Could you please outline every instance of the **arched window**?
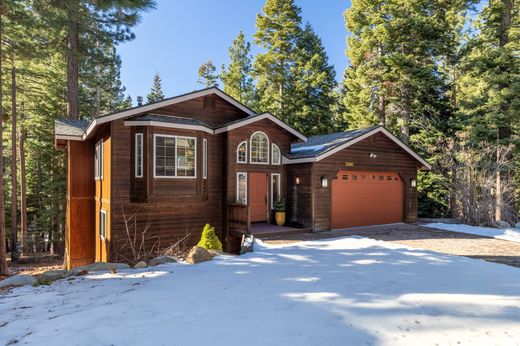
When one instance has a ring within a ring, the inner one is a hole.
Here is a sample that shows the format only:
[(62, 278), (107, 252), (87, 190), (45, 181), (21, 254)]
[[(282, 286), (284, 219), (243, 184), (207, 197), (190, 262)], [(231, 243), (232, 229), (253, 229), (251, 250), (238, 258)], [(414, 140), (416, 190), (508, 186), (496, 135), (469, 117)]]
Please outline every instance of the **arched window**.
[(247, 141), (243, 141), (238, 145), (236, 154), (237, 156), (236, 161), (237, 159), (237, 163), (247, 163)]
[(256, 132), (251, 136), (250, 143), (250, 163), (262, 163), (269, 164), (269, 142), (268, 138), (266, 134), (262, 132)]
[(273, 142), (272, 147), (272, 155), (271, 153), (272, 160), (272, 164), (276, 165), (280, 165), (281, 163), (281, 153), (279, 147), (275, 144)]

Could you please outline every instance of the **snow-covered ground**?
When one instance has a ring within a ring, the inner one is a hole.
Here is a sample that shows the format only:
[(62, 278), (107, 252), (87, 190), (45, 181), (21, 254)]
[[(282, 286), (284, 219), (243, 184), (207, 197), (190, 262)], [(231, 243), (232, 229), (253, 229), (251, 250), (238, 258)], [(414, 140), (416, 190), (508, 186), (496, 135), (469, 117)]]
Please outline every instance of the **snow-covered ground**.
[(500, 229), (496, 228), (484, 227), (473, 226), (462, 224), (431, 223), (423, 225), (426, 227), (449, 231), (465, 233), (484, 236), (516, 242), (520, 242), (520, 230), (512, 228)]
[(70, 281), (58, 281), (49, 286), (19, 288), (0, 296), (0, 344), (17, 341), (21, 344), (88, 345), (391, 345), (515, 345), (520, 343), (520, 270), (512, 267), (461, 257), (448, 256), (363, 238), (350, 237), (331, 240), (307, 242), (278, 247), (255, 243), (256, 252), (239, 257), (222, 256), (198, 265), (172, 264), (146, 269), (89, 275)]

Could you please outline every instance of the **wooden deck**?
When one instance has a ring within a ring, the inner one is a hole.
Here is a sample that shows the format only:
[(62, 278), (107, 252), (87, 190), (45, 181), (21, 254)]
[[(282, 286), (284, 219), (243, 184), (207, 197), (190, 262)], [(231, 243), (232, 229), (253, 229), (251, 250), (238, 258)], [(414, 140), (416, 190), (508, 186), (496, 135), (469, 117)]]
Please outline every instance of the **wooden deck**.
[[(251, 234), (257, 238), (262, 239), (275, 239), (290, 235), (309, 233), (311, 232), (311, 228), (303, 228), (284, 226), (280, 226), (272, 224), (264, 223), (251, 223)], [(247, 233), (244, 231), (234, 230), (230, 231), (236, 235), (241, 235)]]

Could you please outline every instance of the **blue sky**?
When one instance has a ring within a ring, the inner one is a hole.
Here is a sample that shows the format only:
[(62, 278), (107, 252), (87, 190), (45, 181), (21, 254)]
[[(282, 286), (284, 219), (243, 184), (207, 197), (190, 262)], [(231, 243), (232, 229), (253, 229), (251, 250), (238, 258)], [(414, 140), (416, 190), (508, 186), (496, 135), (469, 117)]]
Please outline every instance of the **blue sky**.
[[(142, 21), (134, 30), (137, 39), (120, 45), (118, 51), (122, 59), (121, 79), (135, 103), (137, 95), (146, 96), (151, 87), (153, 76), (157, 71), (161, 74), (165, 95), (171, 96), (201, 88), (196, 82), (198, 67), (210, 58), (218, 68), (224, 63), (228, 63), (228, 48), (241, 29), (251, 42), (255, 27), (256, 14), (260, 12), (266, 0), (157, 0), (157, 9), (143, 15)], [(348, 62), (344, 52), (346, 47), (346, 31), (343, 18), (343, 11), (350, 6), (350, 0), (295, 0), (296, 4), (301, 7), (303, 22), (309, 21), (322, 39), (330, 60), (335, 67), (339, 80)], [(257, 51), (255, 46), (253, 52)]]

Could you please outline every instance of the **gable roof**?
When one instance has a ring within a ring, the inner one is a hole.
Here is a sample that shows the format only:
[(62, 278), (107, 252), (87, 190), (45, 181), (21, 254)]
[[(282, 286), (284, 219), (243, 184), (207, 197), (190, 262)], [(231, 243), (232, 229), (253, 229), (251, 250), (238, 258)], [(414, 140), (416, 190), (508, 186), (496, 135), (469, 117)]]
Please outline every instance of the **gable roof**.
[[(210, 88), (199, 90), (152, 103), (105, 115), (96, 118), (90, 122), (81, 120), (77, 120), (71, 121), (67, 119), (58, 120), (55, 124), (55, 139), (68, 140), (84, 140), (89, 137), (93, 130), (102, 124), (121, 119), (125, 119), (125, 125), (130, 126), (152, 125), (166, 127), (203, 131), (212, 134), (217, 134), (232, 130), (264, 119), (268, 119), (295, 136), (305, 141), (306, 137), (294, 128), (269, 113), (264, 113), (258, 114), (216, 87), (210, 87)], [(155, 109), (182, 102), (211, 94), (216, 95), (238, 108), (248, 115), (244, 118), (240, 119), (215, 127), (213, 127), (197, 119), (185, 117), (152, 114)]]
[(373, 135), (377, 133), (382, 133), (385, 135), (420, 163), (427, 169), (431, 170), (431, 165), (396, 137), (392, 133), (382, 126), (375, 126), (367, 128), (309, 137), (306, 143), (296, 143), (291, 146), (291, 152), (287, 154), (284, 163), (290, 164), (312, 162), (317, 162)]

